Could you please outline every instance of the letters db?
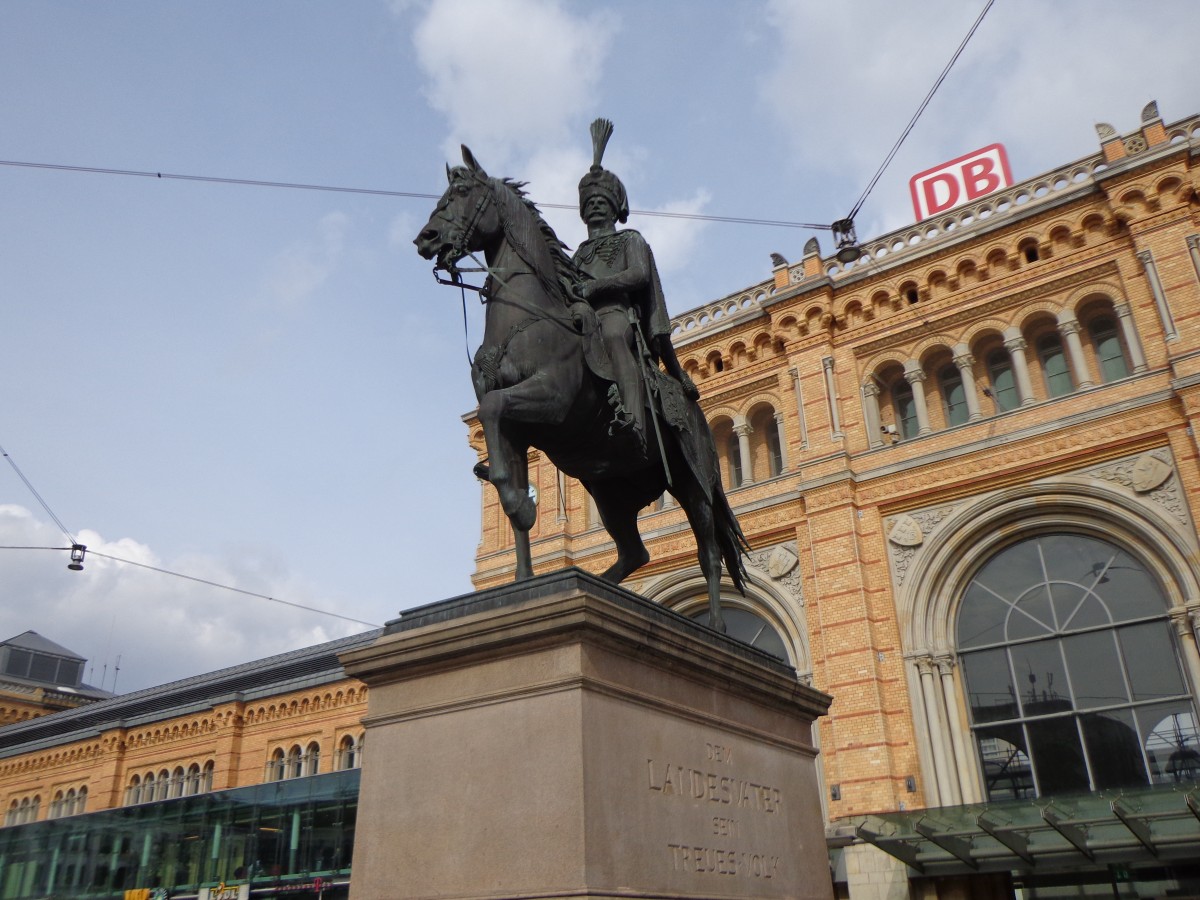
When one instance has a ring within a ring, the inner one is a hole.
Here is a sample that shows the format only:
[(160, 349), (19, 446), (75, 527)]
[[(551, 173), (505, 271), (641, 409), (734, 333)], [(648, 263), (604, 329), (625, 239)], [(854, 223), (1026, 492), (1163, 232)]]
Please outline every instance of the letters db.
[(910, 179), (910, 190), (917, 220), (920, 221), (959, 205), (976, 199), (1012, 184), (1011, 171), (1004, 147), (1000, 144), (992, 144), (968, 154), (917, 174)]

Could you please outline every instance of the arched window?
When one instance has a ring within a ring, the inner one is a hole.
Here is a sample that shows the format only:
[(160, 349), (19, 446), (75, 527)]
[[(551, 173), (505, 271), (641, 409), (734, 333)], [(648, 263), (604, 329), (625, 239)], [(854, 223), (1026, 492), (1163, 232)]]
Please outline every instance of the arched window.
[(765, 440), (767, 447), (769, 476), (774, 477), (780, 475), (783, 470), (783, 461), (782, 440), (778, 421), (773, 417), (765, 427)]
[(278, 748), (273, 753), (268, 765), (267, 781), (279, 781), (287, 778), (287, 761), (285, 752), (282, 748)]
[(1076, 534), (1046, 534), (1015, 543), (992, 557), (968, 584), (962, 596), (957, 623), (958, 645), (973, 735), (990, 801), (1170, 782), (1199, 760), (1196, 710), (1187, 687), (1164, 593), (1154, 576), (1133, 555), (1105, 540)]
[(189, 766), (187, 773), (184, 792), (187, 796), (195, 795), (200, 793), (200, 769), (198, 764), (194, 763)]
[(299, 745), (294, 745), (288, 753), (286, 774), (285, 778), (295, 778), (302, 777), (304, 773), (304, 762), (303, 753)]
[(126, 791), (125, 801), (126, 805), (134, 805), (140, 802), (141, 788), (141, 780), (138, 775), (134, 775), (131, 779)]
[(360, 757), (359, 748), (354, 736), (347, 734), (340, 741), (337, 753), (336, 765), (339, 770), (346, 770), (356, 768), (360, 765)]
[(81, 814), (86, 811), (86, 807), (88, 795), (88, 788), (85, 786), (81, 786), (76, 795), (74, 807), (71, 814)]
[(69, 813), (64, 813), (64, 807), (66, 803), (66, 798), (62, 791), (57, 791), (50, 804), (48, 810), (48, 818), (53, 819), (58, 818), (64, 815), (69, 815)]
[(1053, 398), (1072, 393), (1074, 387), (1060, 336), (1056, 332), (1042, 335), (1036, 342), (1037, 351), (1048, 397)]
[(919, 423), (913, 393), (912, 385), (902, 378), (894, 382), (893, 393), (893, 402), (896, 422), (901, 438), (912, 438), (917, 436), (919, 429)]
[(1087, 330), (1101, 375), (1102, 382), (1110, 382), (1129, 376), (1129, 366), (1121, 342), (1116, 323), (1111, 316), (1097, 316), (1088, 322)]
[(171, 779), (170, 772), (164, 768), (158, 775), (155, 784), (155, 800), (162, 800), (167, 799), (170, 795)]
[[(789, 657), (783, 638), (770, 622), (758, 614), (742, 608), (722, 605), (722, 616), (725, 622), (727, 635), (784, 660), (788, 661)], [(708, 626), (712, 618), (707, 604), (690, 616), (699, 623)]]
[(155, 790), (156, 790), (154, 773), (150, 772), (144, 776), (138, 802), (144, 803), (151, 802), (155, 799)]
[(756, 476), (766, 473), (765, 477), (774, 477), (780, 475), (783, 469), (783, 456), (779, 422), (774, 407), (768, 403), (762, 403), (755, 406), (748, 416), (749, 432), (749, 445), (751, 462), (748, 470)]
[(177, 767), (172, 774), (170, 784), (169, 797), (176, 798), (183, 796), (185, 783), (185, 770), (181, 767)]
[(741, 456), (740, 442), (737, 433), (731, 431), (726, 439), (726, 453), (729, 463), (729, 489), (740, 487), (743, 483), (743, 462)]
[(215, 763), (211, 760), (206, 762), (201, 772), (200, 789), (201, 793), (207, 793), (213, 790), (213, 780), (215, 768)]
[(305, 775), (314, 775), (319, 774), (320, 768), (320, 745), (316, 742), (311, 742), (308, 746), (305, 753)]
[(938, 378), (942, 396), (943, 408), (947, 427), (965, 424), (969, 416), (962, 376), (957, 366), (952, 364), (944, 367), (940, 370)]
[(990, 385), (991, 396), (998, 413), (1015, 409), (1021, 404), (1009, 354), (1006, 349), (995, 349), (986, 356), (986, 364)]

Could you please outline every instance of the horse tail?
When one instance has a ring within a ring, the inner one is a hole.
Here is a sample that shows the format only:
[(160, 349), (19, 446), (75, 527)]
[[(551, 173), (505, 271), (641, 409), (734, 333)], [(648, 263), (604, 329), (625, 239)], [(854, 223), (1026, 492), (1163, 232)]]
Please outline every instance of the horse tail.
[(726, 570), (738, 591), (744, 596), (747, 574), (743, 561), (743, 556), (750, 548), (719, 481), (714, 487), (712, 507), (716, 538)]

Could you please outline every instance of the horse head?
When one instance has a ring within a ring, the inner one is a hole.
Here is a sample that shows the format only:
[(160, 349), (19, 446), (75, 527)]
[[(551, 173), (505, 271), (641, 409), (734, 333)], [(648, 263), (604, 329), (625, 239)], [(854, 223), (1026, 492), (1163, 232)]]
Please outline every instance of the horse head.
[(468, 147), (462, 145), (464, 166), (446, 167), (448, 186), (426, 224), (413, 241), (423, 259), (436, 259), (436, 268), (451, 270), (458, 261), (470, 253), (486, 249), (489, 237), (499, 231), (499, 221), (491, 181)]

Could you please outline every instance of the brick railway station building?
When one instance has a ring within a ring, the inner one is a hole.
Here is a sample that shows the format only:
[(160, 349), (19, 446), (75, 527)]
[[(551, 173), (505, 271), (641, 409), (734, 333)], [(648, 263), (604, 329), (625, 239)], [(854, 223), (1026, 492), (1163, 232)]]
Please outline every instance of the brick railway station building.
[[(811, 240), (796, 264), (778, 259), (769, 279), (675, 318), (675, 345), (714, 430), (728, 495), (751, 545), (748, 594), (724, 593), (731, 632), (790, 661), (800, 678), (835, 698), (819, 729), (823, 811), (837, 896), (868, 900), (915, 897), (1200, 896), (1200, 728), (1198, 722), (1200, 595), (1200, 115), (1166, 125), (1151, 103), (1132, 132), (1099, 125), (1099, 152), (866, 243), (859, 261), (841, 264)], [(122, 890), (170, 887), (176, 897), (212, 897), (215, 889), (335, 896), (350, 880), (357, 767), (371, 762), (361, 737), (366, 691), (342, 672), (336, 654), (375, 639), (374, 633), (6, 726), (0, 732), (0, 897), (123, 897)], [(531, 537), (536, 572), (572, 565), (602, 572), (614, 553), (585, 492), (536, 452), (530, 455), (540, 514)], [(685, 614), (704, 615), (706, 595), (684, 513), (667, 499), (644, 511), (640, 524), (653, 560), (625, 586)], [(511, 532), (490, 488), (484, 488), (475, 587), (506, 584), (515, 569)], [(470, 441), (484, 455), (478, 421), (465, 416)]]

